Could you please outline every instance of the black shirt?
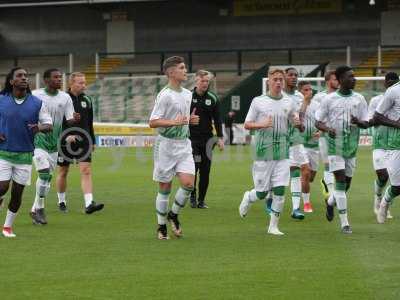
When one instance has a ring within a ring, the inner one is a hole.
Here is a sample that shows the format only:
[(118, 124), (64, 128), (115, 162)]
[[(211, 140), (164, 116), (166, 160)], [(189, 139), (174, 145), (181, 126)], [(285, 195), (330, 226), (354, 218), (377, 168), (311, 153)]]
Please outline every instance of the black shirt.
[(200, 123), (197, 125), (189, 125), (190, 133), (190, 140), (202, 140), (211, 138), (213, 135), (213, 128), (212, 123), (214, 120), (214, 124), (217, 134), (217, 136), (221, 138), (223, 137), (221, 121), (219, 110), (219, 103), (218, 98), (213, 92), (207, 91), (202, 95), (198, 95), (195, 88), (192, 93), (192, 99), (190, 111), (192, 113), (195, 107), (197, 111), (194, 113), (200, 117)]
[[(92, 102), (91, 98), (83, 93), (78, 96), (74, 96), (70, 91), (69, 94), (72, 99), (75, 112), (80, 114), (80, 121), (72, 125), (68, 125), (64, 117), (63, 130), (73, 127), (77, 127), (84, 130), (91, 138), (93, 144), (96, 144), (93, 125), (93, 109)], [(72, 131), (71, 134), (75, 134)]]

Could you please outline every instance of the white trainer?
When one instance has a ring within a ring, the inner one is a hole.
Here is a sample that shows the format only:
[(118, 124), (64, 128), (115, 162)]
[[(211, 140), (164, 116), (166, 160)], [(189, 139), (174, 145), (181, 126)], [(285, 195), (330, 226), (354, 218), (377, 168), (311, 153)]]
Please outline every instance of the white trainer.
[(377, 221), (380, 225), (381, 224), (385, 223), (386, 217), (387, 219), (387, 214), (389, 207), (389, 203), (388, 203), (384, 200), (382, 200), (380, 204), (379, 210), (377, 214)]
[(11, 238), (17, 237), (16, 236), (13, 232), (11, 227), (3, 227), (2, 233), (4, 237)]
[(244, 218), (247, 214), (250, 208), (251, 202), (250, 204), (249, 197), (250, 192), (248, 191), (247, 190), (244, 194), (244, 195), (239, 207), (239, 214), (241, 218)]
[(269, 226), (267, 233), (269, 234), (276, 235), (284, 235), (284, 233), (280, 231), (277, 227), (273, 226)]
[(385, 218), (389, 219), (393, 219), (393, 214), (392, 216), (390, 210), (388, 210), (387, 213), (387, 217)]

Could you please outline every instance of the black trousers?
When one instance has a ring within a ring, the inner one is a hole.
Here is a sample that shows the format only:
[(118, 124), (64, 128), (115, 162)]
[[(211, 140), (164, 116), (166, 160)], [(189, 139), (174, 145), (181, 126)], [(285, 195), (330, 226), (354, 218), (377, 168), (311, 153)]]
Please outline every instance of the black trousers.
[(229, 145), (233, 145), (233, 140), (234, 136), (233, 135), (233, 131), (232, 127), (225, 127), (226, 133), (229, 139)]
[(215, 145), (215, 142), (209, 143), (210, 146), (209, 155), (207, 155), (207, 140), (192, 140), (193, 158), (194, 158), (196, 175), (195, 173), (195, 193), (196, 191), (198, 174), (199, 174), (198, 193), (198, 203), (204, 203), (209, 184), (209, 177), (211, 166), (212, 153), (212, 149)]

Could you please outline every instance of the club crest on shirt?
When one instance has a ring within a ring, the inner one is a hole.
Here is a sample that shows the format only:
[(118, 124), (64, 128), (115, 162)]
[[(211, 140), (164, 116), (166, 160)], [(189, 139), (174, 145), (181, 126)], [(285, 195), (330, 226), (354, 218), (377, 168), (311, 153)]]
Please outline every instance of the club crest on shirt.
[(195, 99), (192, 99), (193, 104), (194, 103), (197, 103), (197, 99), (193, 98)]
[(81, 101), (81, 104), (82, 108), (86, 108), (87, 107), (87, 103), (85, 101)]
[(206, 105), (209, 106), (210, 106), (212, 102), (211, 103), (211, 99), (206, 99), (205, 102)]

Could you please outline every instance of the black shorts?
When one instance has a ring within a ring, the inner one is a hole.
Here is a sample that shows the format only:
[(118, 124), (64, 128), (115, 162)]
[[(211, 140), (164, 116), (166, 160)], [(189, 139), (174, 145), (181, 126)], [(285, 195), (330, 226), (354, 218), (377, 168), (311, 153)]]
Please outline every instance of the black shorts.
[[(77, 129), (71, 128), (63, 131), (60, 137), (60, 145), (58, 157), (58, 166), (67, 166), (72, 163), (85, 162), (91, 162), (91, 158), (92, 148), (93, 143), (89, 133), (81, 128), (75, 128)], [(67, 143), (66, 140), (69, 135), (73, 135), (76, 137), (75, 142)]]
[[(195, 162), (199, 162), (205, 160), (212, 160), (212, 151), (214, 148), (216, 144), (215, 139), (201, 139), (195, 140), (193, 139), (191, 140), (192, 152)], [(211, 147), (211, 149), (207, 151), (207, 147)]]
[(72, 144), (68, 147), (64, 145), (62, 145), (58, 155), (58, 159), (57, 164), (60, 166), (67, 166), (72, 163), (87, 162), (91, 162), (91, 159), (92, 145), (80, 143), (76, 143)]

